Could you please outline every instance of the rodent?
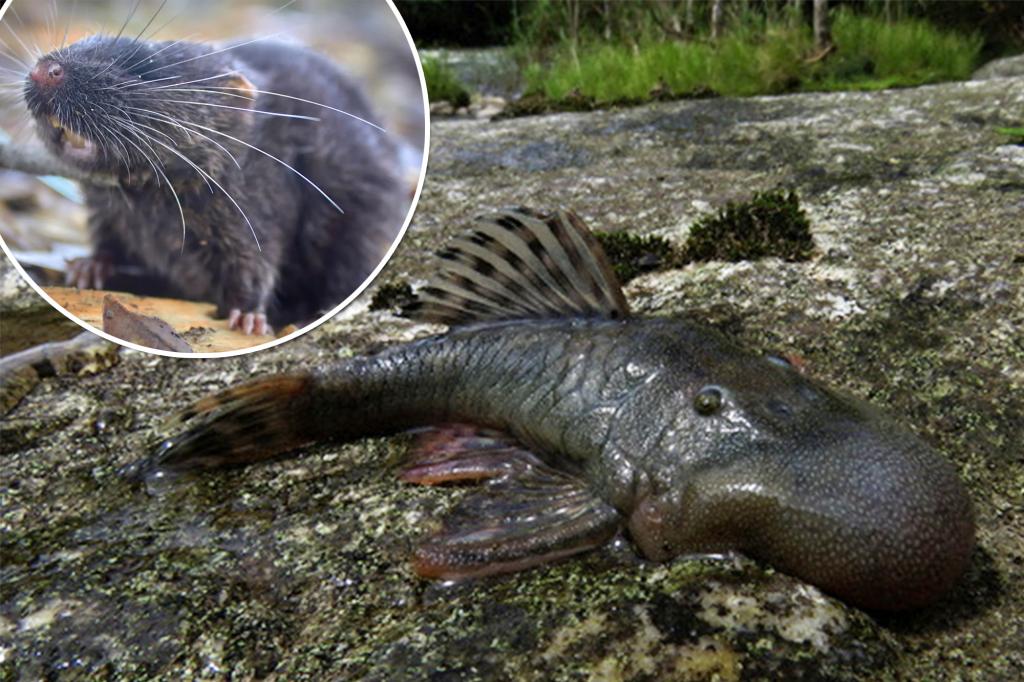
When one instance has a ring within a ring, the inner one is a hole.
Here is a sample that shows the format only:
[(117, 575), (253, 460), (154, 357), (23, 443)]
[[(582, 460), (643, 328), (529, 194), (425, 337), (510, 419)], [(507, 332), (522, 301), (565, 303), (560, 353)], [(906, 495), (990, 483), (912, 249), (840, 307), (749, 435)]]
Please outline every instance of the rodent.
[(69, 284), (102, 289), (119, 270), (135, 269), (156, 277), (168, 295), (217, 303), (217, 315), (245, 333), (269, 333), (273, 327), (310, 321), (347, 298), (379, 264), (398, 235), (409, 204), (409, 193), (401, 178), (395, 144), (388, 134), (371, 122), (377, 119), (359, 85), (329, 60), (304, 47), (259, 39), (224, 46), (175, 40), (159, 42), (95, 35), (42, 56), (25, 80), (24, 97), (45, 145), (63, 160), (85, 170), (115, 174), (119, 187), (85, 186), (92, 257), (69, 264)]

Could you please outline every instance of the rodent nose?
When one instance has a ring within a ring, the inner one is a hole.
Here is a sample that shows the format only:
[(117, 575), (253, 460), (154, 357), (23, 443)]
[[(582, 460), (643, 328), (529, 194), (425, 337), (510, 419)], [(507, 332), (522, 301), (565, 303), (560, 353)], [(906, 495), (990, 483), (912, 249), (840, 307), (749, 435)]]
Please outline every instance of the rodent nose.
[(59, 63), (50, 59), (41, 59), (29, 74), (31, 79), (37, 84), (44, 87), (55, 87), (61, 84), (64, 79), (65, 73), (63, 66)]

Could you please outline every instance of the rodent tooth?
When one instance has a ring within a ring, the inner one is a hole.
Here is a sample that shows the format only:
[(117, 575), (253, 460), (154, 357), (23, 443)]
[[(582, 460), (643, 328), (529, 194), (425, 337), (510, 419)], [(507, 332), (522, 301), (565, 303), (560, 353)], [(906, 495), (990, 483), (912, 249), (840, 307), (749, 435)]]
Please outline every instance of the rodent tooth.
[(67, 128), (63, 129), (65, 137), (72, 147), (79, 149), (86, 147), (87, 142), (84, 138), (78, 135)]

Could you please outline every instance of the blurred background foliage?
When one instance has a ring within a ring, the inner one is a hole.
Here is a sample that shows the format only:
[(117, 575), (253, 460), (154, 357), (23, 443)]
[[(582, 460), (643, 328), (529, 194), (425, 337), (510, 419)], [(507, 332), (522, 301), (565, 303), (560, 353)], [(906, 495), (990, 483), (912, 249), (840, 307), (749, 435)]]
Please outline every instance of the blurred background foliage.
[[(397, 0), (418, 47), (473, 48), (504, 45), (520, 72), (519, 93), (552, 101), (576, 101), (586, 105), (700, 95), (749, 95), (804, 90), (876, 89), (967, 78), (984, 60), (1024, 50), (1024, 2), (1007, 1), (879, 0), (827, 2), (830, 48), (824, 51), (812, 31), (813, 0), (547, 0), (509, 0), (489, 2), (452, 2), (448, 0)], [(428, 85), (432, 93), (458, 92), (458, 84), (441, 59), (430, 57)], [(716, 28), (712, 17), (716, 4), (721, 17)]]

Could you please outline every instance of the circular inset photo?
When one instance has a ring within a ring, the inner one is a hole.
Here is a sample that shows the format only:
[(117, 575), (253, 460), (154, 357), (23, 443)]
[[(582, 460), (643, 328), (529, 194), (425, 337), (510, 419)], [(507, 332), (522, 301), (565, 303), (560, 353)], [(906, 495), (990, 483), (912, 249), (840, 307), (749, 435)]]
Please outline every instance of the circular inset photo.
[(48, 2), (13, 0), (2, 16), (0, 63), (0, 238), (6, 253), (36, 290), (58, 309), (87, 328), (133, 348), (169, 355), (208, 357), (252, 351), (280, 343), (317, 325), (355, 298), (385, 264), (411, 219), (426, 167), (428, 116), (422, 68), (405, 25), (390, 0), (336, 3), (330, 0), (159, 0)]

